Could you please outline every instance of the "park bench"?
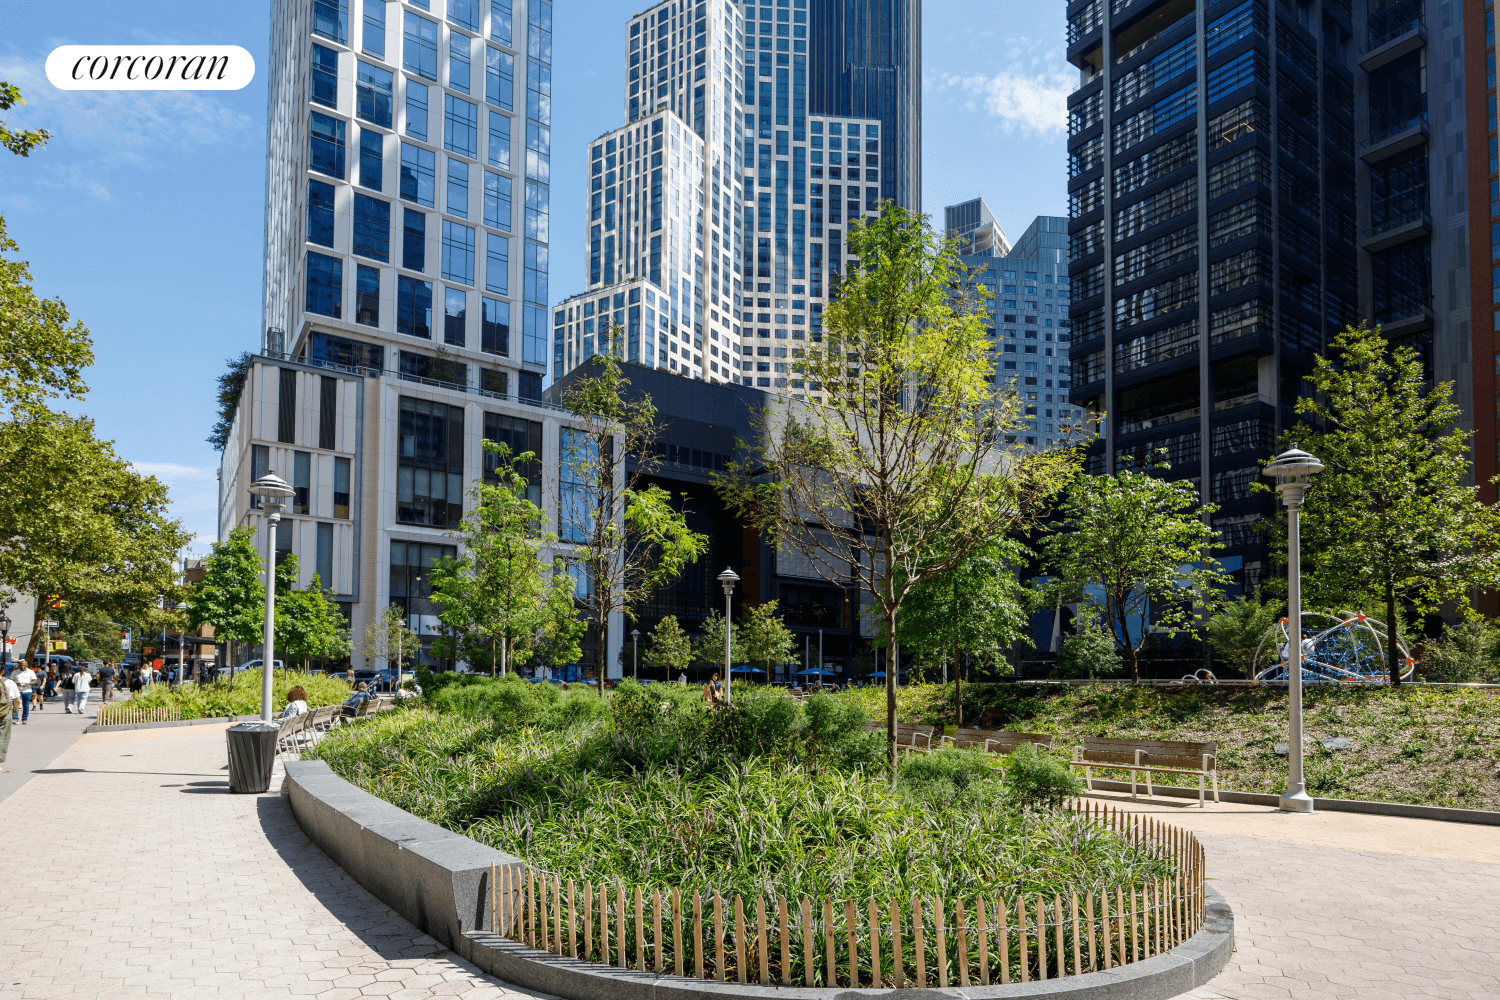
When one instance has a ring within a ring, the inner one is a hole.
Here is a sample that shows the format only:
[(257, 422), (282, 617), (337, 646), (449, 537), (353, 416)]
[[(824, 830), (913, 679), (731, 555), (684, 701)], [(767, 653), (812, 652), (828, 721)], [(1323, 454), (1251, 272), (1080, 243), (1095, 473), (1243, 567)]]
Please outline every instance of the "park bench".
[(1144, 773), (1149, 796), (1154, 794), (1153, 775), (1162, 773), (1198, 775), (1200, 807), (1205, 807), (1205, 781), (1210, 779), (1215, 803), (1220, 802), (1216, 768), (1217, 743), (1213, 741), (1203, 742), (1085, 737), (1082, 746), (1075, 746), (1070, 766), (1084, 770), (1087, 789), (1092, 790), (1092, 769), (1125, 770), (1130, 771), (1132, 799), (1137, 795), (1137, 773)]
[[(897, 723), (896, 731), (896, 743), (899, 749), (928, 752), (932, 749), (931, 740), (938, 730), (934, 726)], [(866, 724), (866, 729), (885, 733), (886, 723), (872, 720)]]
[(1052, 749), (1053, 737), (1047, 734), (1024, 733), (1003, 730), (959, 729), (952, 735), (941, 736), (941, 746), (952, 745), (956, 747), (981, 749), (987, 752), (1007, 755), (1029, 744), (1047, 752)]
[(309, 712), (289, 717), (279, 720), (279, 726), (277, 734), (277, 752), (293, 749), (300, 745), (300, 735), (305, 728), (310, 717)]

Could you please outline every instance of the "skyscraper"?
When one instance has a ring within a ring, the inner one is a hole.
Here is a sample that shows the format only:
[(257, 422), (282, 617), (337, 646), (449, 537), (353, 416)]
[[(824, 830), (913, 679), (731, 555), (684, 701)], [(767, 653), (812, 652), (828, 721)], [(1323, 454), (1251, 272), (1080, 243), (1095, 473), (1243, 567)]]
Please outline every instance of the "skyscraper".
[[(1394, 341), (1415, 346), (1438, 377), (1466, 382), (1469, 306), (1458, 290), (1464, 255), (1463, 204), (1453, 187), (1455, 152), (1464, 148), (1462, 116), (1454, 114), (1459, 61), (1453, 4), (1407, 0), (1353, 5), (1347, 0), (1225, 0), (1201, 5), (1187, 0), (1094, 0), (1069, 6), (1068, 58), (1080, 71), (1080, 85), (1068, 101), (1075, 400), (1109, 415), (1089, 462), (1097, 472), (1165, 450), (1173, 476), (1195, 480), (1204, 499), (1221, 506), (1213, 521), (1227, 545), (1226, 562), (1252, 585), (1265, 572), (1266, 536), (1258, 522), (1271, 512), (1271, 497), (1249, 491), (1278, 434), (1297, 422), (1292, 409), (1315, 359), (1342, 326), (1369, 317)], [(1447, 101), (1441, 124), (1429, 118), (1428, 83), (1442, 80)], [(1428, 36), (1442, 22), (1442, 59), (1428, 59)], [(1436, 199), (1428, 179), (1440, 173), (1449, 179)]]
[(921, 207), (921, 0), (811, 0), (808, 105), (809, 113), (875, 119), (882, 123), (883, 135), (880, 152), (885, 165), (880, 195), (918, 213)]
[(274, 539), (278, 560), (296, 554), (304, 587), (314, 574), (348, 613), (358, 666), (378, 665), (383, 651), (365, 642), (365, 627), (394, 604), (426, 643), (435, 637), (436, 611), (427, 594), (432, 561), (455, 553), (452, 537), (473, 481), (494, 470), (495, 458), (481, 449), (486, 438), (537, 456), (526, 470), (535, 499), (554, 511), (557, 435), (567, 416), (539, 402), (547, 363), (552, 4), (543, 0), (446, 0), (441, 4), (371, 0), (275, 0), (271, 9), (263, 341), (244, 373), (220, 470), (220, 537), (245, 524), (265, 531), (248, 485), (267, 472), (277, 472), (296, 491)]
[(710, 381), (741, 382), (807, 396), (817, 392), (789, 370), (808, 341), (819, 339), (823, 305), (847, 259), (844, 238), (848, 221), (879, 211), (883, 171), (881, 121), (809, 114), (804, 95), (808, 40), (806, 0), (780, 7), (738, 6), (730, 0), (666, 0), (631, 18), (626, 27), (625, 125), (588, 143), (586, 248), (588, 288), (559, 303), (553, 310), (553, 377), (558, 377), (606, 349), (604, 327), (613, 329), (624, 359)]

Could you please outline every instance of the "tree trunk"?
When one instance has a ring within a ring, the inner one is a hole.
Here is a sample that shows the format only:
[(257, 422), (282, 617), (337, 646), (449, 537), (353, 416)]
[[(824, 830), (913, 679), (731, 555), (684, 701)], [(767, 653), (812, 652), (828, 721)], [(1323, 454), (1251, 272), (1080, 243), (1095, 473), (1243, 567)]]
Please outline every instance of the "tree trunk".
[(492, 636), (492, 677), (498, 676), (498, 648), (496, 640)]
[(896, 687), (899, 659), (896, 643), (893, 641), (895, 634), (895, 613), (887, 612), (885, 616), (886, 634), (886, 678), (887, 702), (886, 706), (888, 745), (888, 759), (891, 785), (895, 785), (897, 766), (896, 717), (897, 708)]
[(230, 670), (229, 677), (229, 689), (232, 694), (235, 688), (235, 681), (234, 668), (235, 664), (234, 651), (234, 640), (228, 639), (225, 645), (228, 664)]
[(1404, 665), (1401, 661), (1398, 652), (1399, 627), (1393, 583), (1388, 578), (1386, 585), (1387, 640), (1386, 651), (1391, 686), (1396, 689), (1401, 683), (1401, 670)]

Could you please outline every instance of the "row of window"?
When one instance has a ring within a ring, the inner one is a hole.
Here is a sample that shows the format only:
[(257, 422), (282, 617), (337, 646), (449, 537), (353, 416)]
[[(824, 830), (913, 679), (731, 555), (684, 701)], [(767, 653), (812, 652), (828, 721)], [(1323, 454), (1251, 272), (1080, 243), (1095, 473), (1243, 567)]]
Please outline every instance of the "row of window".
[[(349, 0), (312, 0), (312, 32), (342, 45), (349, 45)], [(407, 50), (403, 61), (422, 67), (430, 46), (435, 64), (437, 27), (435, 23), (408, 11), (403, 22), (403, 35)], [(534, 0), (528, 4), (527, 47), (530, 57), (551, 62), (552, 3)], [(386, 39), (388, 7), (386, 0), (363, 0), (361, 48), (365, 53), (384, 59), (386, 55)], [(490, 19), (488, 37), (509, 48), (513, 45), (513, 0), (488, 0)], [(485, 0), (446, 0), (447, 22), (479, 35)], [(415, 7), (430, 11), (429, 0), (407, 0)]]

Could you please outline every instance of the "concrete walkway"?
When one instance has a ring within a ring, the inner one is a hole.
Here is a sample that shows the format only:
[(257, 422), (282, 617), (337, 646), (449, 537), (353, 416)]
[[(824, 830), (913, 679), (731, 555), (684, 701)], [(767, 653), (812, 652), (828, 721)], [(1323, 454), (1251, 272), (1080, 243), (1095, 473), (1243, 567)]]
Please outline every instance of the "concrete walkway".
[(1332, 812), (1308, 816), (1287, 815), (1265, 807), (1223, 804), (1202, 809), (1182, 801), (1098, 794), (1093, 797), (1194, 830), (1207, 851), (1208, 874), (1236, 913), (1236, 952), (1218, 978), (1188, 995), (1196, 1000), (1404, 1000), (1429, 997), (1441, 1000), (1496, 1000), (1500, 987), (1500, 827)]
[[(16, 725), (13, 729), (6, 762), (0, 766), (9, 773), (0, 773), (0, 803), (52, 763), (56, 757), (74, 744), (87, 726), (94, 723), (99, 704), (98, 691), (93, 691), (83, 714), (67, 713), (61, 693), (47, 700), (45, 710), (38, 710), (34, 703), (27, 725)], [(114, 694), (114, 702), (128, 701), (128, 692)]]
[(0, 804), (0, 843), (7, 845), (4, 889), (0, 897), (0, 999), (77, 997), (101, 1000), (191, 1000), (312, 996), (330, 1000), (375, 996), (414, 1000), (457, 996), (474, 1000), (539, 995), (509, 987), (451, 955), (366, 892), (305, 839), (279, 794), (279, 779), (265, 796), (236, 796), (227, 791), (224, 725), (86, 734)]

